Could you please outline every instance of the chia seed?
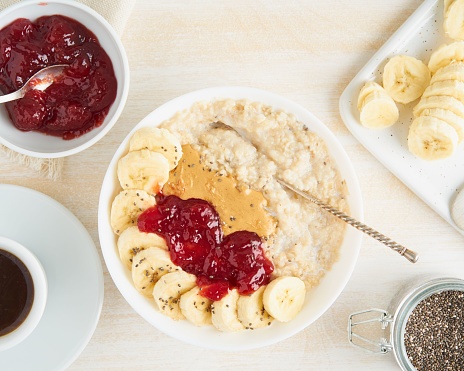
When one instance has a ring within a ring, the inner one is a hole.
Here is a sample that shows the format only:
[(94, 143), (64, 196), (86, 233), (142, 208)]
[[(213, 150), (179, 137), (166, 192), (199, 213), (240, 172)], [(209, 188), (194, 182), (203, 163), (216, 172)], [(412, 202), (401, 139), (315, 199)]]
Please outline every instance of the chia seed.
[(406, 323), (404, 338), (404, 343), (407, 355), (412, 365), (419, 371), (445, 370), (464, 371), (464, 291), (448, 290), (436, 293), (422, 300), (412, 311)]

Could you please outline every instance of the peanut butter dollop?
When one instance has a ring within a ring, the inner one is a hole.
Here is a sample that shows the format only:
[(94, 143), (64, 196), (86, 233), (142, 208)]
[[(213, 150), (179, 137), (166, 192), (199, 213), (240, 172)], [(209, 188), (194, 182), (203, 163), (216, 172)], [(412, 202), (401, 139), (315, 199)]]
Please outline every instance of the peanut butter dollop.
[(170, 172), (169, 180), (164, 186), (162, 191), (164, 195), (175, 195), (183, 199), (194, 198), (204, 199), (212, 204), (218, 212), (222, 222), (223, 231), (226, 235), (239, 230), (244, 230), (256, 232), (260, 236), (265, 238), (270, 236), (275, 230), (276, 222), (264, 208), (268, 204), (262, 193), (237, 184), (236, 180), (230, 176), (226, 176), (224, 172), (211, 170), (201, 160), (200, 154), (189, 145), (182, 146), (183, 156), (177, 167)]

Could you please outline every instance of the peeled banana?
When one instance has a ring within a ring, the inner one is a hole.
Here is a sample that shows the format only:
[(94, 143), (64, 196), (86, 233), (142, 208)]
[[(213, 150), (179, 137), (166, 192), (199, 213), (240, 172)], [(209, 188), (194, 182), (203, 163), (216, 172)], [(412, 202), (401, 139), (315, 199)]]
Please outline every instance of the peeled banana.
[(265, 327), (270, 325), (274, 319), (269, 314), (264, 308), (263, 299), (264, 291), (266, 287), (262, 286), (257, 290), (253, 293), (249, 295), (241, 295), (237, 302), (237, 315), (240, 322), (248, 329), (255, 329)]
[(215, 328), (221, 331), (230, 332), (235, 332), (243, 330), (245, 328), (239, 320), (237, 316), (237, 302), (239, 298), (238, 290), (234, 289), (229, 291), (227, 295), (220, 300), (213, 303), (211, 307), (212, 313), (212, 322)]
[(464, 82), (464, 62), (456, 62), (458, 63), (453, 63), (445, 66), (439, 69), (433, 76), (429, 84), (433, 84), (436, 82), (448, 80), (452, 80), (462, 82)]
[(166, 129), (154, 127), (145, 127), (136, 131), (130, 140), (129, 147), (130, 145), (130, 151), (135, 151), (145, 149), (162, 154), (169, 161), (169, 171), (176, 167), (182, 156), (182, 148), (179, 139), (173, 134)]
[(431, 76), (429, 69), (423, 62), (413, 57), (405, 55), (398, 55), (391, 58), (385, 66), (383, 76), (383, 87), (393, 100), (400, 103), (406, 104), (411, 102), (420, 97), (430, 82)]
[(410, 151), (416, 156), (425, 160), (436, 160), (443, 159), (452, 155), (457, 147), (458, 141), (458, 135), (455, 129), (447, 123), (435, 117), (429, 116), (420, 116), (414, 120), (410, 127), (408, 137), (408, 146)]
[(422, 98), (417, 105), (413, 108), (413, 113), (415, 117), (421, 116), (423, 111), (427, 109), (438, 108), (445, 109), (451, 111), (461, 118), (464, 118), (464, 104), (457, 99), (453, 97), (449, 96), (435, 96), (426, 97)]
[(196, 326), (200, 326), (211, 325), (212, 323), (211, 307), (212, 301), (200, 295), (200, 289), (197, 285), (195, 287), (183, 294), (180, 298), (180, 307), (181, 311), (185, 318)]
[(180, 299), (182, 295), (196, 286), (196, 276), (180, 270), (166, 274), (155, 283), (153, 290), (153, 297), (160, 311), (164, 314), (175, 320), (180, 320), (185, 318), (181, 311), (180, 304)]
[(437, 96), (449, 96), (453, 97), (457, 99), (462, 103), (464, 103), (464, 82), (453, 80), (444, 80), (442, 81), (438, 81), (430, 85), (424, 92), (423, 97), (428, 97), (436, 95)]
[(141, 150), (131, 151), (119, 160), (117, 169), (117, 173), (120, 184), (123, 189), (141, 189), (146, 191), (151, 194), (155, 194), (159, 192), (162, 187), (167, 181), (169, 177), (169, 162), (162, 154), (145, 149)]
[(264, 291), (263, 298), (264, 308), (272, 317), (281, 322), (287, 322), (293, 319), (301, 310), (304, 304), (306, 291), (304, 282), (297, 277), (286, 276), (282, 276), (275, 279), (268, 284)]
[(115, 234), (119, 235), (126, 229), (132, 226), (136, 225), (138, 217), (143, 211), (156, 204), (156, 198), (143, 190), (127, 189), (129, 190), (124, 190), (119, 193), (112, 202), (110, 214), (110, 223)]
[(124, 265), (130, 270), (132, 266), (133, 257), (141, 251), (149, 247), (158, 247), (167, 250), (168, 248), (165, 239), (154, 233), (149, 233), (141, 232), (137, 226), (130, 226), (121, 233), (118, 239), (117, 244), (120, 258)]
[(446, 35), (453, 39), (458, 40), (464, 40), (464, 0), (445, 0), (444, 9), (444, 20), (443, 25)]
[(451, 111), (445, 109), (437, 108), (433, 108), (431, 109), (427, 109), (421, 112), (421, 116), (431, 116), (439, 119), (447, 123), (455, 129), (458, 135), (458, 142), (461, 143), (464, 139), (464, 119), (458, 116)]
[[(361, 104), (360, 115), (360, 121), (363, 126), (370, 128), (386, 128), (396, 123), (399, 117), (399, 111), (393, 99), (383, 90), (380, 91), (376, 89), (366, 95)], [(360, 94), (364, 94), (362, 89)]]
[(459, 63), (464, 62), (464, 41), (457, 41), (450, 44), (441, 45), (437, 50), (433, 52), (428, 63), (428, 67), (432, 74), (436, 73), (439, 69), (444, 67), (453, 63)]
[(131, 275), (134, 285), (137, 290), (144, 295), (149, 297), (152, 296), (155, 283), (164, 275), (181, 269), (172, 263), (169, 252), (163, 249), (156, 247), (150, 247), (141, 251), (133, 258)]

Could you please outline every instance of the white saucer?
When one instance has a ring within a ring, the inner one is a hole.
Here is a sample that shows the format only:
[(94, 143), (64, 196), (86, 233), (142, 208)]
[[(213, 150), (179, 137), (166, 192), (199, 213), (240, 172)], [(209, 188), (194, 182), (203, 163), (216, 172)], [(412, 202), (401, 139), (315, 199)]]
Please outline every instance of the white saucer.
[(47, 303), (42, 319), (31, 335), (21, 344), (0, 353), (0, 370), (61, 370), (68, 367), (84, 349), (95, 330), (102, 308), (104, 291), (102, 266), (94, 242), (83, 225), (69, 210), (53, 199), (41, 193), (27, 188), (11, 185), (0, 184), (0, 235), (16, 240), (27, 247), (38, 257), (46, 272), (49, 288)]

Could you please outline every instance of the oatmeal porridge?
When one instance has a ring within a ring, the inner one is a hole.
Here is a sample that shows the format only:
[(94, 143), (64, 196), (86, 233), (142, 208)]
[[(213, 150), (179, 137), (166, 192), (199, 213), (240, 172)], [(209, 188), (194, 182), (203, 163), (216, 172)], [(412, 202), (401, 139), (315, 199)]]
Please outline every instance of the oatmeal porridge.
[[(348, 212), (347, 188), (323, 140), (309, 129), (306, 124), (298, 121), (295, 117), (260, 103), (230, 100), (220, 100), (211, 102), (198, 102), (188, 110), (182, 111), (162, 123), (160, 127), (165, 128), (178, 137), (183, 145), (189, 145), (200, 154), (201, 158), (213, 170), (236, 179), (238, 185), (248, 187), (263, 194), (266, 201), (265, 207), (276, 222), (272, 232), (266, 239), (266, 254), (275, 265), (274, 276), (295, 276), (302, 279), (308, 289), (316, 285), (337, 259), (346, 224), (309, 202), (286, 190), (276, 181), (276, 176), (300, 189), (308, 192), (343, 211)], [(241, 135), (234, 131), (212, 125), (216, 122), (222, 122), (238, 130)]]

